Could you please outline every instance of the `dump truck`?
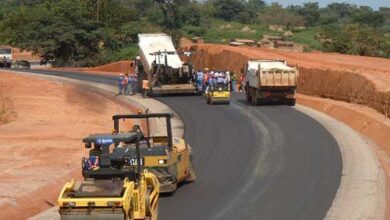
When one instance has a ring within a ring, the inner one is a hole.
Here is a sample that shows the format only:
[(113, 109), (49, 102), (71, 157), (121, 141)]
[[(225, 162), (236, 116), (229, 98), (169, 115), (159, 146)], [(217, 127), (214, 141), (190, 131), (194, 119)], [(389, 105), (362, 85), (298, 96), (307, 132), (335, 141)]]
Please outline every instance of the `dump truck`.
[[(86, 148), (91, 149), (89, 157), (82, 159), (82, 173), (85, 180), (77, 181), (73, 179), (64, 186), (60, 193), (58, 200), (59, 212), (62, 219), (69, 219), (73, 220), (84, 219), (106, 219), (110, 220), (123, 219), (157, 219), (158, 213), (159, 183), (155, 175), (142, 167), (143, 161), (140, 155), (139, 145), (142, 138), (142, 134), (138, 132), (129, 132), (123, 133), (94, 134), (83, 139)], [(136, 147), (136, 154), (131, 157), (124, 154), (113, 156), (111, 150), (119, 147), (124, 143), (133, 143)]]
[(11, 68), (12, 64), (12, 48), (8, 47), (0, 47), (0, 68)]
[[(139, 114), (127, 115), (113, 115), (114, 127), (114, 131), (124, 132), (120, 130), (119, 122), (123, 122), (130, 119), (133, 126), (132, 132), (133, 131), (141, 132), (143, 137), (140, 146), (140, 154), (144, 163), (143, 162), (143, 167), (153, 174), (158, 178), (160, 187), (160, 193), (173, 194), (177, 189), (179, 183), (186, 182), (191, 182), (195, 181), (196, 177), (193, 165), (192, 164), (192, 148), (181, 138), (173, 137), (172, 132), (171, 119), (172, 115), (168, 113), (144, 113), (140, 112)], [(135, 144), (127, 143), (120, 148), (116, 148), (113, 152), (113, 156), (117, 154), (121, 155), (125, 154), (129, 157), (133, 157), (136, 152)], [(152, 132), (150, 128), (151, 126), (156, 124), (158, 119), (161, 119), (160, 124), (162, 128), (157, 132)], [(136, 123), (143, 123), (146, 127), (145, 131), (142, 131), (142, 126)]]
[(296, 67), (289, 67), (285, 61), (281, 60), (258, 60), (254, 61), (248, 61), (246, 68), (246, 76), (247, 80), (246, 85), (246, 93), (247, 101), (254, 105), (270, 103), (281, 103), (294, 106), (296, 102), (296, 97), (295, 97), (299, 72)]
[(138, 76), (139, 88), (142, 88), (142, 92), (146, 95), (179, 94), (194, 94), (198, 93), (197, 89), (193, 80), (193, 67), (191, 63), (183, 63), (180, 58), (173, 45), (171, 37), (163, 33), (154, 33), (152, 34), (139, 34), (138, 37), (139, 55), (135, 60), (135, 72)]

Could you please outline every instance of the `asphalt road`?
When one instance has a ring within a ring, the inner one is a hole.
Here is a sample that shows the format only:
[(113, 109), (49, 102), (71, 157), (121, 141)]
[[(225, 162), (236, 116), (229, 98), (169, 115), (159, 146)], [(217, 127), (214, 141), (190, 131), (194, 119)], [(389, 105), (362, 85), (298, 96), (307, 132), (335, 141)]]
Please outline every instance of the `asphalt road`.
[[(260, 106), (254, 107), (246, 104), (244, 95), (234, 95), (230, 105), (207, 105), (203, 97), (193, 96), (163, 97), (158, 99), (170, 106), (184, 119), (186, 140), (194, 148), (194, 163), (198, 179), (193, 183), (182, 185), (172, 197), (165, 197), (160, 200), (159, 220), (177, 220), (250, 219), (282, 220), (287, 219), (308, 219), (312, 220), (323, 219), (332, 202), (340, 183), (342, 165), (341, 156), (335, 139), (317, 122), (289, 106)], [(68, 77), (96, 82), (115, 84), (116, 80), (112, 77), (108, 77), (71, 73), (30, 71), (36, 73), (41, 73)]]

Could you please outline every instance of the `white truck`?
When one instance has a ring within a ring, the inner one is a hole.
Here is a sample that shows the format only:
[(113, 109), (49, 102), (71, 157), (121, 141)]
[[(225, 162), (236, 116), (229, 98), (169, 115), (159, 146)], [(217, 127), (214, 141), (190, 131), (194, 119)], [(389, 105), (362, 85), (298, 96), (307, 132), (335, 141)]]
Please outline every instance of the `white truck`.
[(0, 68), (11, 68), (12, 64), (12, 48), (8, 47), (0, 47)]
[(150, 34), (139, 34), (138, 36), (139, 42), (138, 43), (140, 56), (135, 61), (135, 71), (138, 76), (140, 87), (145, 95), (176, 94), (184, 94), (189, 93), (193, 94), (198, 93), (197, 89), (193, 81), (193, 69), (191, 64), (182, 62), (173, 45), (171, 37), (163, 33), (154, 33)]
[(246, 76), (247, 80), (246, 85), (246, 93), (247, 101), (254, 105), (263, 104), (274, 102), (280, 102), (294, 107), (296, 100), (295, 96), (299, 72), (296, 67), (289, 67), (285, 61), (279, 60), (257, 60), (255, 61), (248, 61), (246, 72)]

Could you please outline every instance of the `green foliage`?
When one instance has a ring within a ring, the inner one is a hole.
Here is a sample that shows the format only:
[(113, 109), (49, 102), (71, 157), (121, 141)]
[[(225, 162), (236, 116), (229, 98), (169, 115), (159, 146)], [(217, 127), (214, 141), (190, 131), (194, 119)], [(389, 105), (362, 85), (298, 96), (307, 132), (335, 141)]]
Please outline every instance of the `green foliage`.
[(291, 37), (287, 38), (287, 39), (297, 43), (302, 44), (307, 46), (311, 49), (318, 50), (322, 50), (323, 48), (322, 44), (320, 43), (316, 37), (319, 28), (313, 27), (294, 33), (295, 34)]
[(345, 53), (356, 55), (369, 56), (375, 56), (390, 57), (390, 45), (383, 33), (370, 26), (366, 24), (348, 24), (340, 28), (334, 27), (328, 27), (323, 30), (323, 34), (328, 40), (323, 43), (324, 48), (328, 51), (336, 52)]
[[(268, 5), (262, 0), (208, 0), (204, 1), (186, 0), (58, 0), (54, 1), (44, 0), (1, 0), (0, 5), (0, 44), (8, 44), (28, 50), (41, 55), (44, 60), (54, 60), (56, 65), (90, 66), (121, 59), (131, 59), (136, 53), (137, 33), (165, 32), (171, 35), (176, 45), (182, 36), (190, 37), (197, 36), (203, 37), (206, 42), (226, 43), (233, 38), (242, 38), (258, 40), (265, 34), (283, 34), (267, 29), (271, 25), (281, 25), (286, 30), (292, 30), (294, 35), (285, 39), (306, 45), (312, 49), (363, 55), (389, 57), (390, 49), (390, 8), (383, 7), (376, 11), (366, 7), (360, 7), (344, 3), (333, 3), (321, 9), (317, 3), (306, 3), (302, 5), (285, 8), (277, 3)], [(305, 30), (296, 31), (298, 27), (306, 26)]]
[(320, 16), (320, 12), (319, 5), (316, 1), (316, 3), (304, 3), (303, 6), (290, 6), (289, 9), (290, 10), (303, 17), (307, 26), (314, 26), (318, 23)]
[(284, 9), (281, 5), (277, 3), (274, 3), (269, 6), (264, 8), (263, 8), (259, 16), (260, 23), (270, 25), (282, 25), (288, 27), (300, 26), (304, 26), (305, 22), (304, 17), (303, 17), (292, 12)]
[(215, 0), (214, 2), (214, 6), (216, 10), (215, 14), (216, 16), (217, 17), (223, 19), (227, 21), (232, 21), (236, 16), (240, 16), (240, 13), (244, 12), (245, 5), (244, 5), (242, 1), (238, 0)]

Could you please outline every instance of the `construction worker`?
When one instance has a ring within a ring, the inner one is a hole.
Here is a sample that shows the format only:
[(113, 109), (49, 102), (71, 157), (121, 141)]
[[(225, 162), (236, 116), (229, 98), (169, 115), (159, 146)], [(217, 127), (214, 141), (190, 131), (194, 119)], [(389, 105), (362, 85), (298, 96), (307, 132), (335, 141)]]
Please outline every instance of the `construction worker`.
[(94, 170), (99, 168), (99, 157), (94, 155), (90, 156), (89, 158), (85, 158), (83, 168), (85, 170)]
[(101, 145), (99, 144), (95, 144), (93, 149), (90, 150), (89, 155), (90, 156), (100, 156), (102, 153)]
[(133, 74), (135, 75), (131, 78), (133, 79), (132, 82), (132, 93), (133, 91), (132, 95), (135, 95), (136, 92), (138, 92), (138, 76), (137, 74)]
[(200, 70), (199, 69), (196, 76), (197, 78), (196, 77), (196, 82), (198, 90), (199, 91), (203, 91), (202, 85), (203, 79), (203, 72)]
[(216, 82), (218, 85), (225, 84), (226, 80), (225, 80), (223, 75), (222, 74), (218, 74), (217, 77)]
[(233, 92), (237, 91), (236, 90), (237, 79), (236, 76), (234, 72), (232, 72), (230, 76), (230, 81), (231, 91)]
[(123, 84), (123, 87), (124, 95), (129, 95), (129, 77), (128, 73), (125, 73)]
[(146, 97), (149, 90), (149, 81), (147, 80), (143, 80), (142, 83), (142, 91), (143, 97)]
[(119, 78), (118, 81), (118, 95), (121, 95), (123, 90), (124, 80), (124, 74), (121, 73)]

